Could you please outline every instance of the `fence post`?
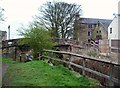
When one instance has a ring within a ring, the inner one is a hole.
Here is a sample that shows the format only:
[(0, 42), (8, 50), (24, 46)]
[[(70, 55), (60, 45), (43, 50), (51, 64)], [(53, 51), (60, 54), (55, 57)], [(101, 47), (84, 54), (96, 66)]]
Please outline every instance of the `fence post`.
[(42, 59), (41, 58), (40, 52), (39, 55), (38, 60)]
[(85, 70), (84, 69), (86, 65), (85, 64), (85, 60), (87, 59), (83, 58), (83, 65), (82, 63), (83, 67), (82, 73), (85, 77)]
[(20, 54), (19, 58), (20, 56), (20, 62), (22, 62), (22, 55)]
[(52, 64), (54, 65), (55, 64), (54, 61), (54, 54), (52, 50)]
[(15, 53), (15, 57), (14, 57), (16, 61), (17, 57), (17, 50), (16, 45), (14, 49), (16, 49), (13, 51), (15, 51), (14, 55)]
[(68, 68), (71, 69), (71, 63), (70, 65), (71, 61), (71, 53), (69, 56), (69, 61)]
[[(42, 57), (43, 51), (40, 51), (39, 56), (39, 60), (42, 60)], [(43, 58), (43, 60), (44, 60), (44, 59)]]
[(48, 63), (50, 63), (50, 52), (48, 52)]
[(113, 87), (114, 85), (113, 78), (114, 66), (112, 63), (110, 66), (110, 81), (109, 79), (110, 83), (109, 81), (109, 86)]

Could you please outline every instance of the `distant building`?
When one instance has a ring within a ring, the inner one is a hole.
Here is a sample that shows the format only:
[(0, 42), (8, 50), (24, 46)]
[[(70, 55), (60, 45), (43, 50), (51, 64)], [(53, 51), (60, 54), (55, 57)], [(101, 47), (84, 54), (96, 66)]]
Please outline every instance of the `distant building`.
[(107, 34), (108, 30), (107, 32), (108, 27), (112, 20), (104, 19), (89, 18), (81, 18), (79, 19), (80, 27), (78, 30), (77, 28), (77, 32), (79, 32), (79, 39), (77, 40), (82, 41), (88, 41), (88, 39), (95, 39), (93, 40), (98, 39), (105, 39), (103, 38), (107, 39), (108, 32)]
[(7, 40), (7, 32), (5, 31), (1, 31), (0, 29), (0, 34), (2, 42), (3, 41)]
[(110, 54), (115, 55), (116, 54), (117, 56), (119, 52), (120, 55), (120, 35), (119, 37), (120, 30), (120, 26), (119, 28), (120, 22), (120, 15), (116, 15), (111, 23), (108, 28), (108, 38), (109, 42)]
[(0, 29), (0, 57), (2, 57), (2, 41), (8, 40), (7, 39), (7, 32), (5, 31), (1, 31)]

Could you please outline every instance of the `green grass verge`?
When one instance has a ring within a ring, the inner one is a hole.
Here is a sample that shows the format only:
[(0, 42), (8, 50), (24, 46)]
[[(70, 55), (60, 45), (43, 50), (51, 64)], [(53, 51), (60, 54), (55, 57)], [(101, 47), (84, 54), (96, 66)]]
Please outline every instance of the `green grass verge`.
[(8, 59), (5, 59), (4, 57), (3, 63), (6, 63), (10, 64), (10, 67), (9, 67), (5, 76), (3, 79), (3, 84), (6, 86), (67, 86), (65, 87), (70, 86), (68, 87), (73, 86), (82, 86), (79, 88), (83, 87), (81, 88), (87, 88), (91, 87), (96, 86), (99, 84), (96, 80), (86, 77), (84, 77), (75, 72), (69, 70), (69, 69), (62, 66), (51, 66), (45, 62), (41, 61), (33, 61), (25, 63), (20, 63), (12, 61)]
[(14, 61), (10, 58), (6, 58), (2, 57), (4, 58), (0, 58), (0, 62), (2, 62), (4, 64), (9, 64), (10, 65), (20, 63), (18, 61)]
[(0, 57), (0, 62), (2, 62), (2, 57)]

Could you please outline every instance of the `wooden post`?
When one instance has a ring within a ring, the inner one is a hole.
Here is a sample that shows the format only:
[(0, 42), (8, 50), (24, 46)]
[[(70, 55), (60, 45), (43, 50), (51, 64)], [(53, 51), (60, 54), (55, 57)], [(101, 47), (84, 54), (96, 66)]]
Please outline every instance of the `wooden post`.
[(85, 70), (84, 69), (86, 65), (85, 64), (85, 60), (87, 59), (83, 58), (83, 68), (82, 73), (85, 77)]
[(71, 53), (69, 56), (69, 61), (68, 68), (71, 69), (71, 63), (70, 65), (71, 61)]
[(39, 60), (42, 60), (42, 52), (44, 51), (40, 51), (39, 56)]
[(50, 63), (50, 52), (48, 52), (48, 63)]
[(41, 56), (39, 52), (39, 55), (38, 60), (41, 60)]
[(112, 63), (110, 66), (110, 79), (109, 86), (113, 87), (114, 85), (113, 78), (114, 66)]
[(52, 64), (55, 65), (54, 58), (54, 53), (52, 51)]
[(16, 62), (17, 53), (17, 49), (16, 45), (14, 49), (15, 53), (15, 58), (14, 56)]
[(22, 57), (20, 53), (20, 62), (22, 62)]

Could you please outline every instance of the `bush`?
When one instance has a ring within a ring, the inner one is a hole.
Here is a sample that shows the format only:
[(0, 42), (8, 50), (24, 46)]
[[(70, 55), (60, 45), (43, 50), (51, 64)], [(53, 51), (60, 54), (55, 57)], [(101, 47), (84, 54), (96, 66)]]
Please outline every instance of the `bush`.
[(25, 30), (22, 32), (21, 31), (21, 35), (25, 36), (23, 37), (25, 38), (20, 40), (20, 44), (27, 44), (33, 49), (33, 53), (34, 57), (37, 57), (37, 53), (40, 52), (42, 52), (43, 49), (52, 49), (55, 44), (56, 43), (53, 43), (52, 39), (51, 39), (49, 31), (48, 31), (45, 29), (41, 27), (36, 27), (38, 26), (34, 27), (31, 26), (30, 28)]

